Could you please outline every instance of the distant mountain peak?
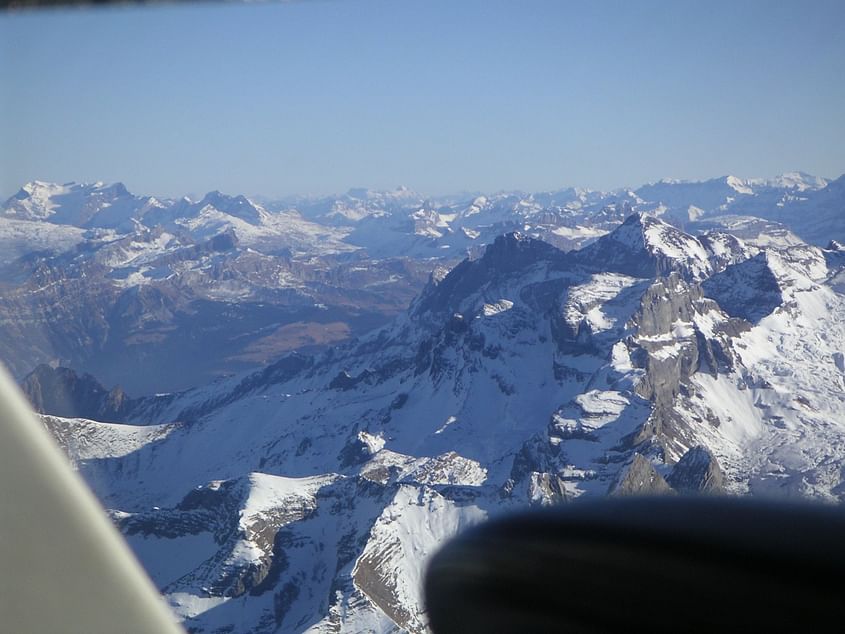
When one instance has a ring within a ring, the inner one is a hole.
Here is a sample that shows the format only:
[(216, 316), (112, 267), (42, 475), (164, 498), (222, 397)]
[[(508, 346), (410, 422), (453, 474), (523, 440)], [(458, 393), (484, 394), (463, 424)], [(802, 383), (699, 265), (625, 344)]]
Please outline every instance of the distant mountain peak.
[(136, 197), (129, 192), (123, 183), (118, 182), (108, 185), (103, 182), (87, 183), (68, 182), (63, 184), (35, 180), (27, 183), (3, 205), (4, 214), (26, 220), (36, 220), (81, 227), (88, 226), (105, 209), (112, 206), (119, 201), (125, 206), (131, 206), (138, 201), (139, 207), (144, 199)]
[(219, 208), (221, 208), (235, 204), (250, 204), (250, 201), (244, 195), (231, 195), (225, 194), (218, 190), (212, 190), (203, 197), (199, 204), (204, 206), (209, 204)]
[(604, 239), (616, 242), (633, 249), (660, 249), (662, 245), (661, 238), (664, 232), (671, 234), (682, 234), (683, 232), (654, 216), (641, 212), (635, 212), (627, 217), (622, 224), (613, 231)]
[(219, 211), (254, 224), (261, 222), (261, 212), (258, 206), (243, 195), (230, 195), (224, 194), (216, 189), (206, 194), (200, 202), (195, 205), (198, 212), (209, 206)]
[(126, 187), (123, 182), (116, 182), (109, 186), (104, 188), (112, 191), (117, 195), (130, 195), (130, 193)]
[(789, 171), (769, 179), (750, 179), (748, 183), (755, 184), (764, 184), (769, 187), (801, 191), (823, 189), (829, 182), (827, 179), (809, 174), (801, 171)]
[(560, 256), (561, 252), (551, 245), (543, 241), (526, 235), (518, 230), (498, 236), (486, 249), (479, 262), (484, 265), (501, 272), (522, 268), (528, 264), (534, 263), (541, 259)]
[(728, 175), (725, 179), (726, 184), (740, 194), (750, 195), (754, 193), (751, 187), (749, 186), (748, 181), (732, 175)]

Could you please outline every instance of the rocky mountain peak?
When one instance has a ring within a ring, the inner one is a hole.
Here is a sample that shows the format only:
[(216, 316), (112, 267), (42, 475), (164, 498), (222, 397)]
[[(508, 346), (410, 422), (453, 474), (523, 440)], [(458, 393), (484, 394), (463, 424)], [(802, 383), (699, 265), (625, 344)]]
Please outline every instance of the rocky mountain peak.
[(662, 476), (658, 473), (650, 461), (639, 453), (635, 453), (620, 471), (616, 480), (609, 489), (608, 494), (612, 496), (656, 495), (672, 493), (672, 489)]
[(699, 445), (690, 449), (675, 466), (667, 479), (668, 484), (681, 493), (719, 493), (724, 491), (724, 477), (718, 462), (711, 452), (704, 446)]
[(71, 369), (63, 367), (53, 367), (43, 364), (36, 367), (21, 383), (21, 387), (36, 411), (69, 418), (83, 418), (116, 422), (124, 421), (128, 412), (134, 405), (133, 400), (127, 396), (118, 385), (109, 391), (92, 376), (88, 374), (79, 375)]
[(261, 221), (261, 214), (259, 208), (243, 195), (232, 196), (224, 194), (217, 190), (215, 190), (206, 194), (200, 202), (196, 205), (197, 210), (201, 210), (209, 206), (229, 215), (234, 216), (251, 223), (256, 224)]
[(578, 261), (586, 267), (599, 267), (603, 269), (636, 277), (653, 277), (666, 275), (673, 271), (677, 271), (690, 280), (704, 278), (712, 269), (706, 249), (698, 239), (659, 219), (647, 214), (639, 212), (630, 215), (618, 228), (578, 252)]
[(475, 260), (465, 259), (437, 283), (434, 277), (423, 291), (413, 310), (416, 315), (430, 312), (452, 314), (459, 311), (459, 306), (472, 295), (486, 285), (502, 282), (507, 276), (526, 271), (532, 267), (560, 263), (566, 260), (567, 255), (546, 242), (525, 236), (518, 232), (513, 232), (498, 237), (492, 244), (487, 247), (482, 257)]
[(103, 192), (107, 192), (115, 196), (127, 196), (131, 194), (124, 184), (125, 183), (120, 182), (116, 182), (111, 185), (103, 188)]
[(519, 232), (511, 232), (498, 237), (488, 246), (479, 262), (492, 272), (506, 273), (533, 265), (543, 260), (556, 258), (561, 255), (559, 251), (547, 243), (527, 236)]

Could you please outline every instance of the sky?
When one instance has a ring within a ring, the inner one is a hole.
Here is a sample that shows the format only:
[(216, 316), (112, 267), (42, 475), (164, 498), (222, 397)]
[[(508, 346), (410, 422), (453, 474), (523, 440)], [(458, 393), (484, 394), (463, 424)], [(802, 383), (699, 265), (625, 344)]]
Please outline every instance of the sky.
[(23, 11), (0, 15), (0, 194), (9, 195), (29, 180), (123, 182), (135, 193), (174, 196), (211, 190), (271, 196), (341, 192), (351, 187), (392, 188), (402, 185), (432, 195), (463, 191), (546, 190), (575, 186), (609, 190), (667, 178), (702, 179), (723, 175), (770, 176), (795, 169), (833, 178), (845, 172), (845, 1), (597, 2), (468, 0), (456, 1), (317, 0), (281, 3)]

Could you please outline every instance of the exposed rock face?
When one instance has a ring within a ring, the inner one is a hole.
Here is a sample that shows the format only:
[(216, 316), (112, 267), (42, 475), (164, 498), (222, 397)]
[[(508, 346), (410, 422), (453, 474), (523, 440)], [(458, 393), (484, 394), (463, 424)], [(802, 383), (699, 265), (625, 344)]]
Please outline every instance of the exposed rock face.
[(563, 503), (569, 499), (563, 480), (554, 473), (544, 472), (533, 472), (529, 483), (528, 496), (530, 503), (545, 506)]
[[(640, 394), (655, 401), (658, 406), (671, 404), (678, 393), (682, 382), (698, 368), (698, 349), (694, 335), (693, 321), (695, 312), (693, 303), (701, 297), (697, 287), (690, 288), (674, 273), (668, 277), (653, 284), (645, 293), (640, 302), (640, 309), (634, 318), (637, 328), (637, 342), (646, 354), (640, 354), (638, 361), (646, 370), (646, 378), (637, 389)], [(681, 331), (673, 334), (673, 330)]]
[(86, 374), (80, 375), (67, 368), (52, 368), (46, 365), (40, 365), (24, 379), (21, 386), (36, 411), (40, 413), (71, 418), (85, 418), (103, 421), (120, 422), (126, 421), (137, 402), (126, 395), (119, 386), (107, 391), (93, 376)]
[(656, 281), (642, 295), (639, 308), (630, 321), (636, 328), (636, 334), (631, 340), (631, 359), (636, 366), (645, 372), (635, 388), (638, 394), (654, 403), (654, 410), (643, 428), (629, 438), (633, 447), (647, 440), (653, 446), (654, 440), (677, 457), (691, 442), (688, 425), (676, 413), (677, 400), (690, 394), (690, 379), (698, 372), (705, 372), (713, 376), (732, 373), (736, 365), (736, 355), (731, 341), (750, 327), (747, 323), (724, 314), (713, 300), (704, 298), (699, 284), (684, 281), (676, 272)]
[(658, 280), (647, 289), (640, 299), (640, 309), (635, 317), (638, 328), (638, 335), (642, 337), (655, 337), (670, 333), (675, 322), (691, 322), (695, 311), (693, 303), (701, 298), (700, 290), (695, 286), (689, 286), (682, 282), (679, 275), (673, 272), (666, 277)]
[(778, 278), (769, 265), (769, 259), (767, 253), (762, 253), (752, 258), (729, 267), (705, 281), (702, 286), (706, 295), (716, 300), (724, 311), (731, 316), (741, 318), (753, 323), (757, 322), (783, 303), (783, 297)]
[(364, 432), (359, 432), (347, 441), (339, 455), (339, 464), (342, 468), (358, 466), (364, 464), (384, 446), (384, 440), (378, 437), (372, 436)]
[(673, 491), (664, 478), (658, 473), (650, 461), (639, 453), (635, 453), (631, 461), (622, 468), (617, 479), (609, 489), (608, 494), (614, 496), (625, 496), (644, 495), (667, 494)]
[(668, 484), (681, 493), (705, 493), (710, 494), (724, 492), (724, 477), (717, 460), (707, 448), (702, 446), (696, 446), (689, 450), (674, 467), (667, 479)]
[(509, 274), (516, 273), (545, 262), (558, 262), (562, 267), (567, 260), (565, 254), (547, 243), (515, 233), (510, 233), (499, 237), (486, 249), (483, 256), (477, 260), (465, 260), (459, 264), (444, 278), (438, 281), (433, 277), (411, 309), (417, 315), (421, 316), (427, 313), (444, 314), (462, 314), (463, 301), (492, 280), (503, 281)]
[(568, 498), (563, 481), (556, 473), (557, 469), (556, 462), (558, 451), (556, 447), (550, 444), (548, 437), (539, 435), (526, 441), (514, 458), (509, 478), (502, 489), (502, 495), (520, 499), (527, 499), (533, 504), (545, 506), (565, 502)]
[(233, 529), (233, 523), (237, 521), (238, 511), (244, 500), (244, 488), (242, 482), (231, 480), (198, 487), (186, 495), (181, 502), (171, 509), (158, 509), (132, 514), (126, 514), (118, 518), (118, 524), (126, 535), (156, 536), (170, 539), (207, 532), (212, 534), (216, 542), (223, 543)]

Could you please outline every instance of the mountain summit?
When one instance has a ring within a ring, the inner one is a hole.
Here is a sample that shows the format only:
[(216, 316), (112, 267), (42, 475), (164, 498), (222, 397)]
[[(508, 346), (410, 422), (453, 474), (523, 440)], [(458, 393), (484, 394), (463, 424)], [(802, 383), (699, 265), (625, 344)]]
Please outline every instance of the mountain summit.
[(658, 218), (641, 213), (636, 213), (629, 216), (621, 225), (608, 235), (601, 238), (581, 251), (580, 258), (583, 262), (594, 265), (598, 263), (607, 270), (637, 277), (654, 277), (676, 271), (689, 279), (703, 279), (712, 269), (707, 251), (700, 241)]

